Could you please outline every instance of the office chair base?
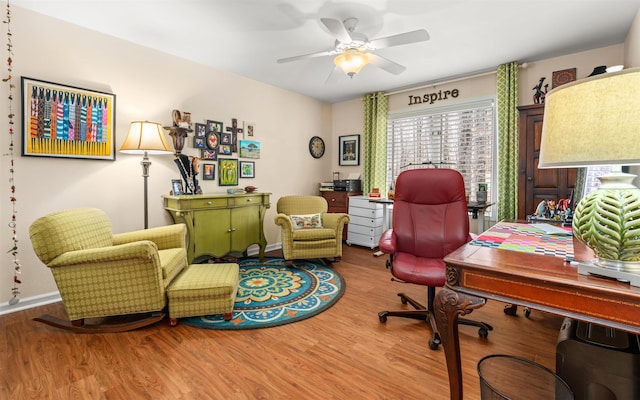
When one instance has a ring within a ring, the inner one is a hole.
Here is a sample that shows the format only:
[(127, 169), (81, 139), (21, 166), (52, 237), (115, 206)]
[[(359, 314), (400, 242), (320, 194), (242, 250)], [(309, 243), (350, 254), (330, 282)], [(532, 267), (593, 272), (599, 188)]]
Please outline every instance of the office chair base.
[[(437, 350), (441, 342), (439, 334), (436, 327), (435, 319), (431, 310), (403, 293), (398, 293), (399, 298), (400, 296), (402, 304), (411, 304), (416, 310), (386, 311), (382, 311), (378, 313), (379, 321), (384, 324), (387, 321), (387, 317), (394, 316), (419, 320), (427, 322), (431, 327), (434, 334), (433, 338), (429, 340), (429, 348), (432, 350)], [(488, 336), (489, 331), (493, 330), (492, 326), (483, 322), (459, 318), (458, 320), (458, 324), (478, 327), (478, 335), (485, 340)]]

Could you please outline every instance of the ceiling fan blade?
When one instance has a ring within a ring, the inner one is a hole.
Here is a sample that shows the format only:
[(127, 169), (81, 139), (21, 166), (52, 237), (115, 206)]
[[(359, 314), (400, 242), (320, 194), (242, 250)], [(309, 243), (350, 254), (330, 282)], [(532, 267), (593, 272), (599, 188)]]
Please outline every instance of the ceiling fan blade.
[(321, 18), (321, 21), (327, 28), (340, 42), (345, 43), (349, 43), (353, 41), (351, 36), (346, 28), (342, 22), (336, 19), (326, 18)]
[(406, 70), (406, 67), (400, 64), (394, 62), (381, 56), (372, 53), (368, 53), (369, 62), (374, 65), (386, 71), (395, 75), (398, 75)]
[(279, 59), (277, 61), (278, 64), (285, 63), (295, 61), (303, 59), (308, 59), (312, 58), (328, 56), (337, 54), (337, 53), (334, 48), (330, 50), (302, 55), (301, 55), (290, 57)]
[(429, 39), (430, 37), (426, 30), (422, 29), (423, 30), (418, 30), (371, 40), (370, 44), (374, 49), (378, 49), (395, 46), (430, 40)]
[(325, 81), (325, 84), (331, 84), (337, 82), (337, 81), (340, 76), (339, 71), (340, 73), (340, 69), (339, 67), (334, 65), (334, 68), (333, 68)]

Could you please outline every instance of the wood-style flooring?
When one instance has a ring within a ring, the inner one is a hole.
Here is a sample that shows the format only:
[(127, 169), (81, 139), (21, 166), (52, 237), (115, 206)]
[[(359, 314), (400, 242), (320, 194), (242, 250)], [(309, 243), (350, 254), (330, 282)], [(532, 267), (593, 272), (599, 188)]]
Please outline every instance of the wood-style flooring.
[[(377, 314), (380, 310), (404, 308), (396, 293), (403, 291), (422, 301), (426, 298), (426, 288), (391, 281), (389, 272), (385, 267), (386, 256), (374, 257), (370, 249), (345, 245), (342, 261), (332, 265), (346, 280), (346, 293), (332, 308), (312, 318), (284, 326), (256, 330), (222, 331), (199, 329), (183, 325), (171, 328), (166, 320), (153, 326), (125, 333), (97, 334), (77, 334), (35, 322), (31, 318), (47, 313), (66, 318), (62, 304), (58, 303), (0, 316), (0, 399), (127, 399), (323, 399), (449, 399), (448, 381), (443, 350), (431, 351), (427, 342), (432, 333), (425, 322), (392, 317), (384, 324), (379, 322)], [(486, 306), (473, 312), (469, 317), (491, 323), (494, 328), (487, 339), (479, 338), (475, 327), (461, 326), (460, 333), (465, 399), (480, 399), (477, 361), (489, 354), (514, 354), (531, 360), (555, 370), (555, 347), (562, 318), (534, 310), (527, 319), (520, 310), (516, 317), (503, 314), (504, 303), (489, 301)]]

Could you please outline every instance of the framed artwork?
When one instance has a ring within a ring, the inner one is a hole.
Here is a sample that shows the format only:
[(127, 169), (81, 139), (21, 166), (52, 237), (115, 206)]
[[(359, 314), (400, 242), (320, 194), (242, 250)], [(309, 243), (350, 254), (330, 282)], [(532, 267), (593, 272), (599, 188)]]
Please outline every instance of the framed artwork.
[(213, 150), (204, 148), (201, 151), (201, 158), (205, 160), (217, 160), (218, 151), (217, 150)]
[(201, 149), (205, 147), (205, 138), (203, 137), (194, 136), (193, 141), (193, 147)]
[(260, 142), (248, 140), (239, 140), (239, 156), (247, 158), (260, 159)]
[(207, 126), (205, 124), (197, 123), (195, 125), (195, 131), (194, 136), (198, 138), (204, 138), (206, 134), (207, 130)]
[[(61, 158), (71, 158), (105, 160), (115, 160), (115, 94), (106, 93), (23, 77), (21, 81), (22, 91), (22, 156), (41, 156)], [(47, 114), (44, 110), (51, 110)]]
[(559, 71), (554, 71), (552, 74), (552, 89), (562, 85), (576, 80), (576, 68), (570, 68), (572, 69), (567, 69)]
[(231, 134), (229, 133), (221, 133), (220, 136), (220, 143), (224, 145), (231, 145)]
[(182, 180), (180, 179), (172, 179), (172, 195), (179, 195), (183, 194), (183, 189)]
[(251, 161), (240, 161), (240, 178), (255, 178), (255, 162)]
[(244, 127), (243, 130), (245, 137), (253, 137), (254, 135), (255, 127), (255, 123), (253, 122), (244, 121), (243, 123)]
[(238, 159), (223, 159), (219, 158), (218, 161), (218, 175), (219, 179), (218, 181), (220, 186), (234, 186), (238, 185)]
[(206, 132), (211, 131), (215, 132), (219, 134), (223, 132), (223, 123), (218, 121), (211, 120), (207, 120), (206, 127)]
[(218, 133), (214, 131), (208, 131), (206, 134), (205, 138), (205, 142), (208, 149), (212, 150), (216, 150), (218, 148), (219, 142), (219, 133)]
[(232, 153), (231, 145), (220, 145), (218, 151), (220, 155), (231, 155)]
[(360, 156), (359, 152), (360, 148), (360, 135), (347, 135), (345, 136), (339, 136), (339, 165), (349, 166), (350, 165), (356, 166), (360, 164)]
[(204, 164), (203, 165), (203, 180), (215, 180), (215, 169), (216, 165), (214, 164), (206, 163)]

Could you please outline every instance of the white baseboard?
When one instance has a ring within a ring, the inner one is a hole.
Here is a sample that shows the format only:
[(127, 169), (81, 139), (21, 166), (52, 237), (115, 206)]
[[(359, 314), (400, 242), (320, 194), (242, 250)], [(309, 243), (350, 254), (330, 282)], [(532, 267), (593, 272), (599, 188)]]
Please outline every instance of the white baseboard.
[(48, 304), (56, 302), (61, 301), (61, 298), (59, 292), (51, 292), (53, 293), (44, 294), (31, 297), (27, 298), (21, 298), (17, 304), (13, 305), (8, 304), (8, 302), (0, 305), (0, 315), (2, 315), (20, 311), (31, 308)]
[[(9, 305), (8, 302), (0, 305), (0, 315), (2, 315), (20, 311), (31, 308), (61, 301), (61, 298), (59, 292), (51, 292), (53, 293), (44, 294), (26, 298), (21, 298), (17, 304), (13, 305)], [(278, 250), (282, 248), (281, 242), (275, 244), (267, 245), (264, 251), (269, 251)], [(248, 249), (247, 254), (251, 256), (258, 255), (259, 250), (258, 246), (253, 246)]]

